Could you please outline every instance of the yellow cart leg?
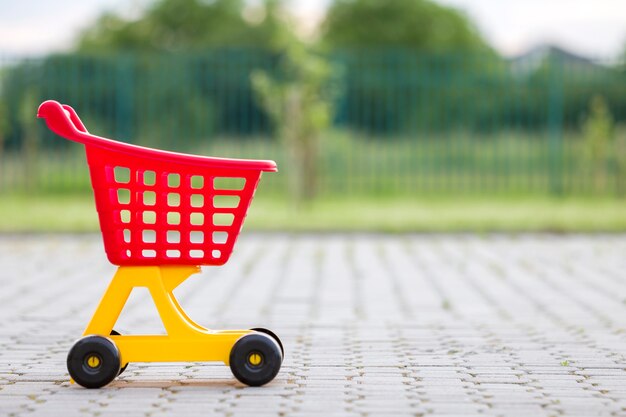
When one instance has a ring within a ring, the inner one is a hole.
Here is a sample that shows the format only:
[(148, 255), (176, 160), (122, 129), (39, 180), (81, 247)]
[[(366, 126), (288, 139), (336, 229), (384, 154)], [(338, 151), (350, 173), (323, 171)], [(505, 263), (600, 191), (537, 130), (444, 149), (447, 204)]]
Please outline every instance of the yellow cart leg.
[(221, 361), (228, 365), (231, 348), (240, 337), (252, 332), (248, 330), (221, 331), (210, 331), (192, 321), (174, 297), (173, 290), (192, 274), (199, 272), (200, 267), (179, 266), (169, 267), (120, 267), (115, 275), (83, 335), (109, 335), (134, 287), (147, 287), (168, 335), (132, 335), (110, 336), (118, 347), (124, 362), (179, 361)]

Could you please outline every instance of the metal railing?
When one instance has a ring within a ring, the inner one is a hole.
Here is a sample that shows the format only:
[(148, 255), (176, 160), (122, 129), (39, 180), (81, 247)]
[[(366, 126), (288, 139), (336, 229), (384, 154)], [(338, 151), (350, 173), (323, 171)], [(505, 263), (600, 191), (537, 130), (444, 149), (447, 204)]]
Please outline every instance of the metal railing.
[[(337, 73), (334, 123), (319, 139), (319, 192), (326, 195), (413, 194), (626, 194), (626, 99), (626, 66), (583, 59), (557, 50), (547, 50), (514, 60), (505, 60), (493, 55), (439, 54), (403, 50), (391, 51), (341, 51), (327, 56)], [(81, 192), (89, 189), (88, 178), (80, 147), (55, 138), (34, 117), (38, 103), (48, 98), (72, 104), (91, 132), (111, 138), (169, 150), (224, 156), (277, 159), (284, 173), (266, 184), (266, 192), (285, 193), (288, 173), (287, 154), (251, 85), (250, 74), (254, 71), (277, 72), (277, 56), (262, 51), (229, 49), (190, 54), (147, 56), (116, 55), (106, 56), (57, 55), (40, 59), (0, 60), (0, 192)], [(603, 103), (604, 112), (594, 112), (593, 100)]]

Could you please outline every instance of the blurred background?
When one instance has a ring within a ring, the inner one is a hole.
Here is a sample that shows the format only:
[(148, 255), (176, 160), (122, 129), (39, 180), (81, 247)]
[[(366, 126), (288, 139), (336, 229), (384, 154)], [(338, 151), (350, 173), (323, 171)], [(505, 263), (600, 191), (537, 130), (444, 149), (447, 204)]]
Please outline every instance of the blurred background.
[(491, 0), (89, 0), (35, 1), (0, 4), (0, 231), (94, 231), (98, 229), (83, 148), (53, 135), (35, 116), (38, 104), (49, 98), (73, 105), (92, 134), (151, 147), (213, 156), (276, 159), (281, 172), (264, 175), (246, 227), (275, 230), (460, 231), (479, 230), (626, 231), (626, 7), (621, 0), (500, 2)]

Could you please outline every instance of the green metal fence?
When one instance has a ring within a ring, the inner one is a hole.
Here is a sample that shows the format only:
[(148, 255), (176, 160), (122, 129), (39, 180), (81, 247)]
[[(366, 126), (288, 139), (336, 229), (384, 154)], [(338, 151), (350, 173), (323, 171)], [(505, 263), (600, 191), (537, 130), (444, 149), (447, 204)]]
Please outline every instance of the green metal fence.
[[(324, 195), (507, 194), (626, 194), (626, 103), (626, 67), (618, 63), (590, 61), (555, 50), (541, 51), (516, 60), (506, 60), (492, 55), (440, 54), (402, 50), (390, 51), (363, 50), (338, 52), (328, 56), (338, 74), (334, 124), (319, 138), (320, 193)], [(90, 187), (81, 147), (52, 135), (34, 116), (39, 102), (52, 98), (73, 105), (92, 133), (153, 147), (219, 156), (277, 159), (284, 174), (264, 183), (264, 193), (284, 193), (289, 172), (286, 153), (251, 86), (250, 74), (254, 71), (276, 72), (277, 56), (261, 51), (228, 49), (183, 55), (139, 56), (124, 55), (106, 56), (57, 55), (35, 60), (0, 60), (0, 192), (84, 192)]]

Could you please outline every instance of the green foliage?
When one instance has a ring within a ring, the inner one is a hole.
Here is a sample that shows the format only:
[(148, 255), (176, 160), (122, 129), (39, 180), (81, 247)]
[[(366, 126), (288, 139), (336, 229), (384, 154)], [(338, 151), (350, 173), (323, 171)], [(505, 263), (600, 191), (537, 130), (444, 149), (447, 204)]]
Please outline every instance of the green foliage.
[(538, 122), (538, 127), (542, 127), (541, 120), (546, 104), (557, 107), (554, 111), (562, 113), (563, 128), (581, 129), (586, 122), (590, 109), (590, 104), (595, 96), (600, 96), (616, 120), (626, 120), (626, 95), (622, 87), (624, 80), (618, 66), (601, 64), (585, 58), (573, 55), (557, 48), (547, 48), (543, 57), (539, 60), (534, 60), (539, 66), (533, 66), (533, 59), (528, 60), (529, 65), (519, 78), (526, 91), (520, 101), (524, 104), (524, 112), (530, 119)]
[[(111, 14), (104, 14), (93, 27), (82, 34), (78, 46), (78, 60), (86, 61), (81, 77), (81, 84), (106, 79), (114, 81), (104, 89), (99, 85), (95, 107), (100, 109), (125, 108), (105, 115), (108, 120), (94, 122), (98, 124), (115, 125), (115, 137), (126, 140), (149, 141), (154, 146), (170, 147), (174, 137), (178, 143), (206, 140), (218, 133), (236, 130), (236, 134), (251, 135), (267, 131), (267, 116), (253, 97), (250, 75), (254, 70), (273, 66), (276, 55), (293, 35), (284, 20), (281, 0), (264, 0), (260, 4), (248, 5), (242, 0), (159, 0), (147, 7), (139, 18), (130, 20)], [(138, 123), (132, 123), (133, 112), (137, 113)]]
[(614, 143), (614, 122), (606, 101), (602, 96), (595, 96), (590, 100), (589, 109), (589, 114), (584, 123), (582, 128), (584, 137), (586, 154), (589, 166), (595, 178), (597, 188), (604, 189), (607, 181), (609, 165), (610, 161), (615, 154)]
[[(511, 100), (511, 105), (515, 104), (516, 86), (513, 85), (504, 60), (489, 53), (460, 54), (416, 51), (411, 50), (362, 49), (335, 51), (334, 58), (343, 65), (343, 94), (338, 105), (340, 109), (340, 122), (368, 134), (379, 136), (392, 136), (401, 132), (420, 131), (444, 131), (458, 128), (483, 130), (491, 125), (503, 108), (502, 99)], [(492, 95), (491, 91), (500, 91), (504, 88), (509, 90), (507, 95)], [(545, 105), (537, 111), (545, 111)]]
[(24, 158), (24, 165), (23, 163), (24, 174), (27, 179), (27, 189), (33, 189), (37, 186), (36, 181), (38, 167), (37, 163), (40, 150), (35, 113), (39, 103), (38, 97), (35, 89), (29, 88), (25, 93), (23, 100), (19, 104), (18, 113), (18, 117), (23, 134), (22, 147), (22, 151)]
[(6, 104), (7, 103), (0, 102), (0, 137), (3, 137), (9, 130), (9, 125), (8, 108)]
[[(499, 85), (506, 74), (504, 62), (488, 46), (466, 16), (453, 9), (438, 5), (428, 0), (336, 0), (331, 6), (322, 27), (322, 42), (336, 52), (344, 65), (346, 92), (344, 101), (340, 105), (347, 125), (372, 134), (392, 134), (414, 128), (418, 124), (420, 129), (439, 130), (450, 128), (450, 123), (466, 123), (461, 119), (467, 116), (467, 101), (471, 102), (476, 116), (470, 123), (478, 129), (492, 118), (491, 113), (498, 106), (493, 97), (474, 98), (471, 89), (463, 88), (469, 78), (474, 86), (486, 86)], [(428, 107), (414, 97), (429, 95), (435, 92), (428, 100)], [(449, 103), (454, 107), (450, 113)], [(443, 103), (449, 108), (440, 108)]]
[(322, 28), (322, 39), (331, 46), (336, 48), (359, 47), (377, 47), (410, 48), (433, 51), (452, 50), (474, 51), (478, 50), (483, 51), (489, 48), (467, 18), (454, 9), (438, 5), (428, 0), (336, 0), (331, 6)]
[(334, 73), (328, 60), (323, 56), (310, 51), (306, 45), (292, 37), (283, 46), (277, 71), (271, 74), (265, 71), (257, 71), (252, 74), (252, 82), (260, 101), (272, 120), (279, 137), (289, 150), (291, 171), (291, 193), (298, 202), (310, 200), (315, 196), (317, 186), (318, 142), (323, 131), (330, 126), (332, 113), (331, 80)]
[(276, 125), (280, 137), (286, 140), (305, 140), (315, 136), (330, 125), (331, 119), (331, 103), (328, 83), (332, 75), (330, 63), (322, 56), (309, 51), (305, 46), (299, 43), (294, 43), (287, 48), (281, 57), (279, 74), (270, 74), (265, 71), (255, 71), (252, 76), (254, 86), (266, 110)]
[(594, 96), (591, 100), (589, 106), (589, 114), (583, 126), (583, 132), (587, 148), (588, 156), (594, 166), (604, 165), (607, 159), (610, 155), (612, 141), (614, 134), (614, 124), (612, 115), (610, 113), (606, 100), (601, 96)]
[(614, 147), (615, 157), (615, 175), (617, 179), (617, 191), (618, 195), (622, 196), (626, 195), (626, 125), (622, 125), (616, 130)]
[(0, 160), (3, 154), (4, 148), (5, 135), (9, 132), (10, 125), (9, 120), (8, 109), (6, 104), (0, 101)]
[(266, 0), (256, 13), (263, 18), (258, 21), (249, 21), (244, 18), (244, 0), (216, 0), (212, 1), (190, 0), (159, 0), (149, 6), (143, 15), (135, 20), (127, 20), (117, 15), (109, 13), (100, 17), (93, 27), (84, 32), (79, 39), (78, 48), (80, 52), (90, 52), (131, 51), (135, 52), (182, 51), (205, 49), (209, 47), (224, 47), (241, 46), (266, 48), (270, 47), (279, 19), (274, 13), (277, 9), (275, 0)]

